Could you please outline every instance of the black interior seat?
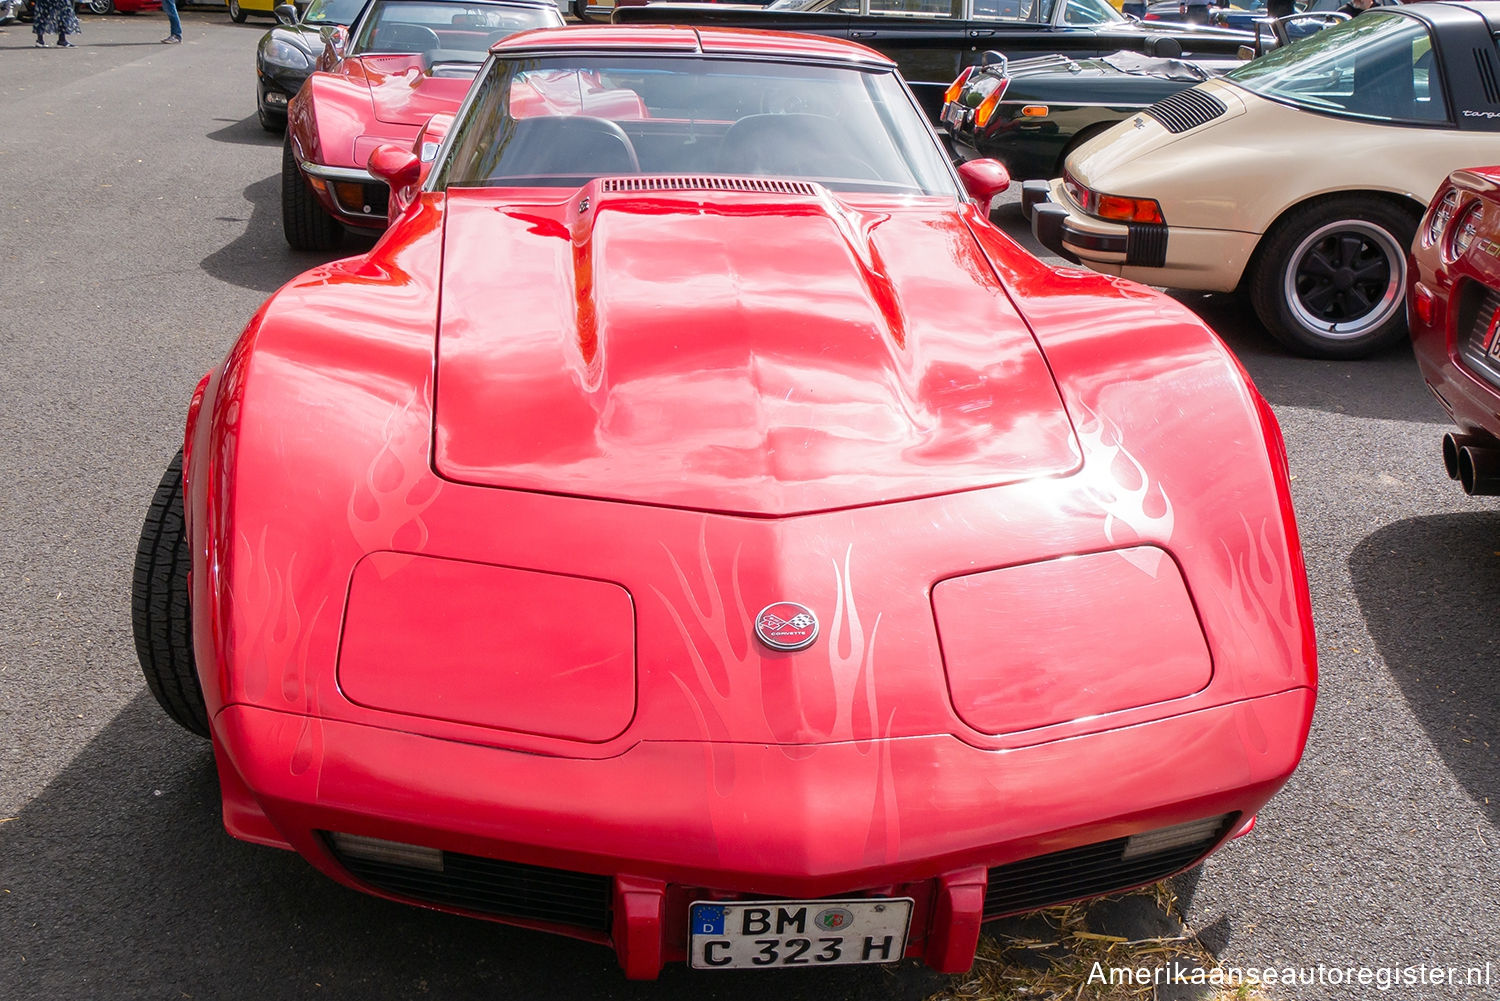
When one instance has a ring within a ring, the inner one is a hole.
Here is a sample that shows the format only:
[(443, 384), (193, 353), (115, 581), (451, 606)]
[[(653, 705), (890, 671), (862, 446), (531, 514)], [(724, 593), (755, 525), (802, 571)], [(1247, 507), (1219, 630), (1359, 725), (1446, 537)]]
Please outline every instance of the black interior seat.
[(856, 146), (842, 124), (830, 117), (810, 114), (757, 114), (740, 119), (726, 132), (717, 156), (717, 167), (721, 172), (796, 177), (838, 177), (874, 179), (878, 176), (870, 166), (850, 151)]
[(541, 176), (590, 176), (640, 173), (640, 167), (636, 152), (629, 138), (619, 125), (606, 119), (584, 116), (518, 118), (510, 135), (501, 141), (496, 162), (488, 174), (491, 182), (520, 177)]

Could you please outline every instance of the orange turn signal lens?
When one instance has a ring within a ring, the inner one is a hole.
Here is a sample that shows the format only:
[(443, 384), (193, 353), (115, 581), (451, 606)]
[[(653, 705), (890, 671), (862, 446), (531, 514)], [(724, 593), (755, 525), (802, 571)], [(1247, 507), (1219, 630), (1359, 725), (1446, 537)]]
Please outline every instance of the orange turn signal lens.
[(945, 104), (953, 103), (960, 97), (974, 67), (966, 67), (945, 92), (943, 100)]
[(1024, 117), (1047, 117), (1049, 111), (1048, 106), (1031, 105), (1022, 107), (1021, 114)]
[(975, 123), (977, 129), (985, 127), (999, 105), (1004, 90), (1003, 88), (992, 93), (983, 100), (975, 112)]
[(333, 185), (336, 197), (341, 206), (347, 210), (357, 212), (363, 210), (365, 206), (363, 185), (359, 182), (337, 181)]
[(1164, 220), (1158, 203), (1153, 199), (1140, 199), (1104, 194), (1098, 194), (1094, 213), (1100, 218), (1128, 222), (1162, 224)]

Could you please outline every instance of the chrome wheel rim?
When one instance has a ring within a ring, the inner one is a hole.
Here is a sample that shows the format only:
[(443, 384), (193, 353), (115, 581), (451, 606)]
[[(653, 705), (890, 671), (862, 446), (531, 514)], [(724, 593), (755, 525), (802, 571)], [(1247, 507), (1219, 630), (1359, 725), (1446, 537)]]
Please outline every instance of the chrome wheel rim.
[(1406, 269), (1405, 254), (1395, 238), (1384, 228), (1364, 221), (1342, 220), (1321, 227), (1307, 235), (1292, 252), (1283, 282), (1283, 297), (1299, 325), (1323, 338), (1345, 340), (1364, 336), (1387, 322), (1401, 308)]

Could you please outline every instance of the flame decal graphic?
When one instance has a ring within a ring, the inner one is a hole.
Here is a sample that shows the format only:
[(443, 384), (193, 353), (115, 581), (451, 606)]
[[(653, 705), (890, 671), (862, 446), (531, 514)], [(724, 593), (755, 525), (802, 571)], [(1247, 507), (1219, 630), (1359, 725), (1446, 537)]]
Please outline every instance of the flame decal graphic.
[[(245, 666), (260, 665), (262, 670), (246, 670), (242, 681), (247, 695), (253, 699), (266, 698), (273, 683), (288, 710), (308, 715), (316, 711), (316, 692), (307, 685), (309, 652), (319, 621), (328, 606), (328, 597), (323, 594), (309, 614), (298, 607), (298, 555), (294, 553), (283, 559), (269, 543), (270, 529), (264, 526), (255, 541), (242, 534), (238, 536), (236, 559), (240, 566), (249, 567), (245, 588), (252, 593), (231, 596), (236, 615), (238, 661)], [(318, 574), (303, 574), (316, 581)]]
[[(383, 427), (382, 446), (355, 485), (348, 502), (346, 516), (349, 528), (362, 551), (391, 550), (419, 553), (426, 546), (430, 531), (421, 516), (441, 492), (441, 483), (427, 467), (428, 437), (427, 415), (431, 413), (430, 386), (415, 388), (404, 404), (389, 415)], [(398, 565), (390, 563), (384, 571), (390, 573)]]
[[(1116, 423), (1086, 405), (1078, 407), (1085, 416), (1078, 424), (1076, 432), (1090, 460), (1084, 472), (1088, 478), (1088, 495), (1106, 512), (1105, 535), (1111, 544), (1123, 548), (1144, 541), (1167, 543), (1171, 538), (1175, 521), (1173, 504), (1159, 483), (1152, 480), (1143, 464), (1124, 447), (1121, 431)], [(1133, 563), (1139, 563), (1143, 556), (1121, 553)], [(1154, 572), (1154, 566), (1140, 566), (1145, 572)]]
[[(743, 822), (737, 806), (729, 798), (735, 790), (737, 749), (770, 743), (789, 760), (811, 759), (823, 744), (853, 742), (864, 767), (847, 770), (843, 781), (868, 790), (869, 816), (864, 848), (868, 861), (883, 862), (898, 857), (900, 841), (899, 807), (887, 736), (892, 732), (893, 708), (881, 718), (875, 673), (875, 643), (881, 616), (877, 615), (866, 630), (857, 605), (851, 569), (852, 547), (845, 552), (843, 563), (830, 559), (836, 599), (828, 634), (808, 650), (768, 659), (750, 637), (755, 611), (744, 598), (741, 577), (743, 546), (736, 546), (724, 581), (710, 556), (706, 521), (699, 531), (695, 581), (675, 554), (663, 546), (682, 594), (676, 600), (659, 589), (653, 589), (676, 626), (691, 673), (672, 667), (670, 675), (685, 701), (704, 743), (715, 795), (710, 811), (722, 806), (725, 827)], [(792, 671), (791, 681), (777, 684), (766, 679)], [(789, 706), (775, 697), (789, 690), (793, 697)]]

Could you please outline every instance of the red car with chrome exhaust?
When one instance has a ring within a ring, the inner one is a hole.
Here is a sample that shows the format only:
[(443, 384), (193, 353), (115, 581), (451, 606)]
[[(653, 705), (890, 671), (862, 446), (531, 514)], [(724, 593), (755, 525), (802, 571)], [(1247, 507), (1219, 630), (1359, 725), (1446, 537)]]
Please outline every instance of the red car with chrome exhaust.
[(1500, 165), (1457, 170), (1440, 187), (1425, 214), (1412, 245), (1408, 273), (1408, 319), (1415, 355), (1427, 385), (1459, 429), (1443, 436), (1442, 455), (1446, 472), (1470, 495), (1500, 495)]

